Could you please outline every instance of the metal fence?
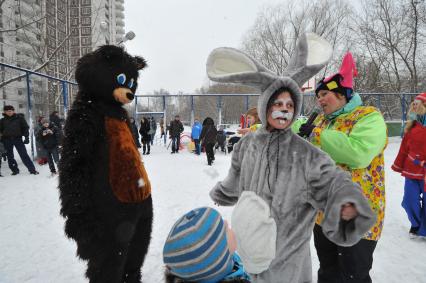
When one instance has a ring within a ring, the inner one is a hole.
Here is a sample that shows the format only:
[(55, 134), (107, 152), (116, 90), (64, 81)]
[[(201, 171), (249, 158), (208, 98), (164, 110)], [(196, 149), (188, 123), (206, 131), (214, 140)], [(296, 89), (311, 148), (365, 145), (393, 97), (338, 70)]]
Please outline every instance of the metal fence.
[[(0, 100), (4, 104), (15, 104), (18, 113), (25, 113), (31, 130), (31, 150), (34, 158), (34, 128), (38, 125), (33, 121), (38, 121), (42, 116), (46, 117), (53, 111), (58, 111), (62, 117), (66, 118), (70, 103), (78, 90), (77, 83), (9, 64), (0, 63)], [(141, 115), (152, 116), (158, 118), (162, 118), (168, 123), (175, 115), (179, 115), (185, 124), (191, 125), (195, 118), (201, 119), (208, 116), (214, 119), (217, 124), (232, 124), (239, 123), (240, 116), (252, 107), (256, 107), (258, 94), (178, 94), (174, 95), (136, 95), (134, 101), (129, 109), (138, 122)], [(401, 133), (405, 121), (409, 104), (418, 93), (360, 93), (365, 104), (377, 107), (383, 114), (387, 122), (399, 124)], [(302, 115), (308, 116), (317, 103), (313, 93), (304, 93)], [(15, 78), (14, 82), (5, 83)]]

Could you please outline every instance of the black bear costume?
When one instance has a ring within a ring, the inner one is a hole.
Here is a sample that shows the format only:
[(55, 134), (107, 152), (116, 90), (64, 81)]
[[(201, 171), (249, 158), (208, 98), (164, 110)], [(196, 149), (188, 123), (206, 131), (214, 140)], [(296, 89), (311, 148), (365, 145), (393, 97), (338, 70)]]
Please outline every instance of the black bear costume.
[(121, 47), (106, 45), (84, 56), (78, 61), (75, 75), (79, 88), (77, 96), (70, 110), (65, 124), (62, 155), (59, 165), (59, 186), (62, 216), (66, 219), (65, 226), (65, 234), (77, 242), (77, 255), (88, 262), (86, 275), (91, 282), (125, 282), (130, 283), (141, 282), (141, 270), (148, 248), (151, 236), (153, 213), (150, 183), (132, 135), (129, 125), (127, 111), (121, 106), (132, 101), (137, 86), (138, 72), (146, 66), (144, 58), (131, 56)]

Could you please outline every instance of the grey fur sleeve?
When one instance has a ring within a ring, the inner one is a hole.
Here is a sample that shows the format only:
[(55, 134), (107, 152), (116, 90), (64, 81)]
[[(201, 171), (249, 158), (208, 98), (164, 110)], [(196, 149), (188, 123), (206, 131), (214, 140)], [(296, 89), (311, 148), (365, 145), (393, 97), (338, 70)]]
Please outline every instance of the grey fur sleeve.
[(220, 205), (227, 206), (232, 206), (238, 201), (239, 193), (240, 170), (241, 166), (240, 149), (242, 143), (242, 139), (234, 145), (233, 150), (231, 164), (227, 177), (222, 181), (218, 182), (215, 186), (210, 192), (210, 196), (214, 202)]
[[(310, 199), (311, 205), (320, 210), (324, 211), (324, 219), (322, 223), (322, 229), (325, 236), (338, 245), (343, 246), (351, 246), (359, 241), (362, 237), (372, 226), (376, 222), (376, 217), (369, 205), (368, 201), (362, 193), (360, 186), (352, 181), (350, 174), (335, 166), (333, 161), (324, 153), (318, 153), (310, 164), (310, 170), (308, 174), (308, 183), (310, 194)], [(353, 203), (358, 211), (358, 216), (349, 222), (341, 220), (341, 211), (342, 205), (347, 203)]]

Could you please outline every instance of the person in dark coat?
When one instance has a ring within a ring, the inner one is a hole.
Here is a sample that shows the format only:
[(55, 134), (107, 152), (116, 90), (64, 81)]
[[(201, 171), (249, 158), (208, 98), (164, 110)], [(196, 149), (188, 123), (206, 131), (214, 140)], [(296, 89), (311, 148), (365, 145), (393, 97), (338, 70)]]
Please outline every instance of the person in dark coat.
[(63, 128), (64, 120), (59, 116), (59, 112), (58, 111), (54, 111), (50, 114), (49, 119), (50, 123), (54, 125), (57, 129), (59, 133), (59, 143), (60, 145), (61, 141), (63, 134)]
[(226, 134), (224, 129), (221, 125), (217, 133), (217, 147), (215, 148), (221, 148), (219, 149), (223, 152), (225, 152), (225, 146), (226, 138)]
[(49, 167), (53, 176), (57, 173), (54, 163), (58, 164), (59, 158), (58, 147), (60, 142), (60, 138), (61, 138), (59, 129), (55, 125), (54, 123), (49, 123), (49, 120), (45, 118), (41, 120), (42, 128), (38, 131), (36, 135), (40, 142), (47, 155)]
[(139, 133), (141, 134), (141, 138), (143, 146), (143, 154), (150, 154), (150, 145), (151, 137), (149, 133), (150, 131), (150, 122), (147, 118), (143, 117), (142, 116), (141, 123)]
[(203, 121), (203, 126), (200, 138), (201, 143), (203, 144), (206, 150), (208, 165), (211, 165), (215, 158), (214, 155), (214, 146), (217, 140), (217, 131), (216, 127), (212, 118), (208, 117)]
[[(36, 134), (35, 142), (36, 148), (36, 160), (39, 165), (43, 165), (48, 163), (48, 159), (47, 154), (44, 149), (39, 139)], [(38, 133), (43, 126), (42, 127), (41, 121), (46, 117), (42, 116), (40, 116), (37, 118), (37, 122), (34, 128), (34, 132), (37, 133)]]
[(150, 142), (151, 140), (151, 145), (153, 145), (155, 135), (157, 127), (157, 123), (155, 119), (153, 118), (155, 117), (150, 117), (150, 133), (151, 137)]
[(136, 123), (135, 119), (132, 117), (129, 118), (130, 127), (135, 143), (138, 148), (141, 148), (141, 145), (139, 139), (139, 134)]
[[(30, 173), (35, 175), (40, 174), (36, 170), (34, 164), (28, 155), (25, 145), (29, 143), (29, 127), (23, 116), (19, 115), (14, 112), (14, 107), (10, 105), (5, 105), (3, 114), (4, 118), (0, 119), (0, 134), (2, 137), (2, 141), (6, 149), (7, 153), (8, 164), (13, 176), (19, 174), (19, 169), (16, 161), (14, 158), (13, 148), (15, 147), (22, 161), (27, 168)], [(22, 137), (24, 137), (24, 141), (22, 141)]]
[(174, 120), (170, 122), (169, 131), (170, 137), (172, 140), (172, 152), (170, 153), (177, 153), (179, 152), (180, 144), (180, 135), (183, 131), (184, 129), (183, 125), (180, 120), (180, 116), (178, 115), (176, 115)]

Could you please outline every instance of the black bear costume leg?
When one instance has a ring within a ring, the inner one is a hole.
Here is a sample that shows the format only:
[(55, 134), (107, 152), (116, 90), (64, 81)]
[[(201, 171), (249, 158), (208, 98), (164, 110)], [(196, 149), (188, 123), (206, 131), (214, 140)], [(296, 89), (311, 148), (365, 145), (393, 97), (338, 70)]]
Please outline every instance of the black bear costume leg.
[(141, 268), (144, 262), (148, 249), (150, 241), (150, 237), (152, 230), (152, 223), (153, 219), (152, 208), (152, 200), (150, 196), (145, 202), (143, 212), (137, 224), (136, 229), (129, 247), (127, 258), (124, 269), (124, 273), (123, 282), (128, 283), (141, 283)]
[(95, 245), (97, 250), (92, 253), (93, 255), (89, 260), (86, 275), (91, 283), (105, 282), (106, 283), (137, 283), (141, 282), (141, 268), (148, 249), (151, 236), (153, 215), (152, 210), (152, 198), (148, 197), (143, 203), (125, 205), (130, 209), (126, 211), (116, 211), (118, 218), (114, 219), (109, 223), (106, 223), (107, 229), (102, 239)]
[(99, 283), (103, 282), (108, 283), (122, 283), (122, 276), (126, 258), (128, 251), (128, 243), (117, 241), (114, 236), (113, 238), (114, 232), (109, 233), (96, 245), (97, 249), (93, 255), (88, 261), (88, 266), (86, 275), (90, 282), (91, 283)]

